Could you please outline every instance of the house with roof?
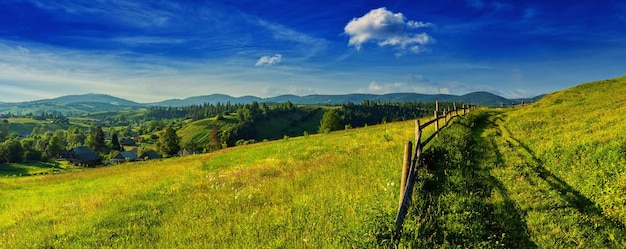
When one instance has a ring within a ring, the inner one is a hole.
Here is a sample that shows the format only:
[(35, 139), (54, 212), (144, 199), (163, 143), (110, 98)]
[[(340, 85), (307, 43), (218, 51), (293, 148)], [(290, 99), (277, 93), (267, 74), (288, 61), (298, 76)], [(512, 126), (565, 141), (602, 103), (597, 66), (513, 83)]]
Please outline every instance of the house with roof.
[(136, 143), (134, 139), (132, 138), (122, 138), (120, 141), (120, 145), (125, 146), (136, 146)]
[(111, 159), (112, 163), (117, 164), (117, 163), (130, 162), (141, 160), (136, 154), (134, 151), (121, 151)]
[(81, 147), (76, 147), (72, 149), (68, 152), (67, 157), (68, 161), (73, 164), (78, 166), (93, 167), (97, 165), (101, 164), (101, 157), (96, 153), (88, 147), (84, 146), (79, 146)]
[(147, 151), (141, 154), (140, 158), (144, 160), (150, 160), (157, 159), (161, 158), (161, 154), (160, 156), (156, 151), (152, 150), (148, 151)]

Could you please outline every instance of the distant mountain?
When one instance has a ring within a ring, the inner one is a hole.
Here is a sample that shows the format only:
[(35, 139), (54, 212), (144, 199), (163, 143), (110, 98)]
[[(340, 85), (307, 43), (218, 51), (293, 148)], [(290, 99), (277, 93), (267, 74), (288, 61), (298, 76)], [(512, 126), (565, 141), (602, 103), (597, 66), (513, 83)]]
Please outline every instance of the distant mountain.
[(89, 103), (102, 103), (119, 106), (127, 106), (131, 107), (136, 106), (143, 106), (143, 104), (112, 96), (104, 94), (97, 94), (89, 93), (91, 94), (77, 95), (69, 95), (51, 99), (47, 99), (34, 101), (30, 102), (25, 102), (24, 104), (43, 104), (47, 103), (64, 104)]
[(294, 95), (284, 95), (268, 98), (262, 98), (251, 96), (234, 97), (222, 94), (216, 94), (192, 97), (184, 99), (174, 99), (153, 103), (140, 103), (104, 94), (70, 95), (56, 98), (17, 103), (0, 103), (0, 113), (29, 113), (38, 114), (43, 111), (48, 112), (57, 111), (63, 113), (84, 113), (108, 111), (134, 110), (151, 106), (170, 106), (175, 107), (195, 105), (201, 105), (205, 103), (216, 104), (216, 103), (247, 104), (255, 102), (283, 103), (289, 101), (295, 104), (312, 104), (331, 105), (347, 103), (360, 103), (366, 100), (385, 102), (431, 102), (438, 101), (442, 102), (473, 103), (483, 106), (498, 106), (502, 104), (506, 104), (537, 101), (541, 96), (525, 99), (509, 99), (487, 92), (475, 92), (464, 95), (404, 93), (396, 93), (380, 95), (370, 94), (319, 95), (298, 96)]
[[(407, 93), (396, 93), (380, 95), (368, 94), (327, 95), (310, 95), (306, 96), (284, 95), (263, 99), (264, 102), (275, 102), (280, 103), (290, 101), (295, 104), (339, 104), (351, 102), (354, 103), (360, 103), (366, 100), (385, 102), (431, 102), (438, 101), (443, 102), (474, 103), (483, 106), (498, 106), (501, 104), (518, 103), (522, 100), (510, 100), (494, 94), (486, 92), (475, 92), (460, 96), (445, 94), (429, 94)], [(527, 100), (526, 102), (531, 102)]]
[(113, 111), (132, 110), (144, 107), (146, 105), (135, 102), (119, 98), (104, 94), (86, 94), (82, 95), (71, 95), (50, 99), (46, 99), (26, 102), (14, 103), (6, 103), (0, 104), (0, 113), (4, 113), (29, 114), (27, 113), (39, 114), (43, 112), (60, 112), (64, 114), (73, 113), (88, 113), (106, 111)]
[(213, 94), (211, 95), (199, 96), (191, 97), (184, 99), (172, 99), (154, 103), (150, 103), (147, 105), (156, 106), (170, 106), (175, 107), (195, 105), (200, 105), (206, 103), (215, 104), (219, 102), (221, 103), (225, 103), (229, 102), (233, 104), (239, 103), (244, 104), (251, 103), (255, 101), (262, 102), (263, 100), (262, 98), (251, 96), (233, 97), (228, 95), (220, 94)]

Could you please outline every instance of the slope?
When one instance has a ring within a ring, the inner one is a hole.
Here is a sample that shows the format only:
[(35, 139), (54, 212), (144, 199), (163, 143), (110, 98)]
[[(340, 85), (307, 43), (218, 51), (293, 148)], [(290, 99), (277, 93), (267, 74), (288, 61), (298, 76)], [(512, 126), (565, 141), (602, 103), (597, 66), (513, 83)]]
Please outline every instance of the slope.
[[(491, 244), (493, 240), (508, 247), (535, 248), (559, 248), (578, 247), (601, 248), (623, 248), (626, 244), (626, 182), (624, 178), (626, 171), (626, 124), (622, 121), (626, 113), (626, 77), (582, 84), (572, 88), (550, 94), (530, 106), (514, 109), (488, 111), (481, 120), (472, 124), (476, 147), (466, 152), (471, 155), (467, 165), (460, 167), (448, 163), (446, 167), (434, 171), (437, 189), (423, 189), (426, 201), (430, 195), (447, 205), (431, 203), (433, 212), (417, 213), (419, 227), (434, 228), (430, 231), (445, 237), (433, 237), (440, 244), (454, 244), (468, 247), (477, 242)], [(466, 230), (470, 224), (481, 224), (489, 230)], [(466, 209), (466, 204), (470, 199), (472, 208)], [(483, 196), (477, 200), (472, 196)], [(473, 169), (466, 173), (465, 168)], [(424, 220), (433, 222), (420, 223)]]
[(485, 109), (471, 113), (469, 117), (447, 128), (429, 145), (424, 154), (426, 167), (420, 171), (413, 207), (399, 237), (389, 247), (412, 248), (624, 248), (626, 244), (626, 185), (623, 177), (626, 170), (626, 135), (623, 131), (626, 126), (623, 121), (626, 111), (623, 104), (626, 99), (626, 77), (584, 84), (551, 94), (533, 105), (514, 109)]
[(75, 173), (15, 178), (0, 178), (0, 240), (0, 244), (9, 248), (58, 247), (98, 248), (103, 247), (243, 248), (250, 247), (312, 247), (316, 248), (341, 247), (374, 247), (377, 240), (374, 228), (383, 221), (375, 217), (392, 217), (397, 204), (398, 174), (404, 142), (413, 136), (413, 122), (401, 122), (283, 140), (227, 149), (214, 153), (101, 168)]

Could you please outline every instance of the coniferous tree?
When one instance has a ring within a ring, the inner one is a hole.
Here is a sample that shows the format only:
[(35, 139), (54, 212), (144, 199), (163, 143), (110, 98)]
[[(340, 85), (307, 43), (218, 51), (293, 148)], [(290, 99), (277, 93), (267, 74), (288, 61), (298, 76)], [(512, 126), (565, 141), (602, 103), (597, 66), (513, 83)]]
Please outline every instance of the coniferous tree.
[(94, 132), (95, 148), (93, 148), (97, 151), (103, 151), (106, 146), (105, 141), (105, 135), (102, 129), (102, 127), (98, 126), (96, 126), (95, 133)]
[(121, 151), (122, 149), (122, 148), (119, 142), (119, 138), (117, 133), (112, 134), (111, 147), (112, 150)]
[(0, 127), (0, 142), (4, 142), (8, 137), (10, 130), (10, 125), (8, 120), (4, 119)]

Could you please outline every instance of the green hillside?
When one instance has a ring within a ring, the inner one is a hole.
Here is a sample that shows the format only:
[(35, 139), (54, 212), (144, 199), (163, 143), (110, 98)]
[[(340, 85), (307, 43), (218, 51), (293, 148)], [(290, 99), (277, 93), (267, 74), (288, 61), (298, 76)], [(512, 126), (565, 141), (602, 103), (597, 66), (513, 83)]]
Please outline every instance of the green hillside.
[(504, 119), (512, 136), (521, 141), (541, 161), (542, 166), (593, 202), (607, 218), (626, 224), (626, 122), (624, 122), (626, 115), (626, 77), (614, 79), (583, 84), (576, 87), (548, 95), (531, 107), (512, 112)]
[[(291, 137), (302, 136), (305, 131), (309, 134), (316, 134), (323, 114), (323, 109), (318, 107), (311, 106), (298, 108), (291, 111), (279, 113), (257, 121), (254, 124), (254, 133), (256, 134), (252, 139), (256, 141), (271, 140), (281, 139), (285, 136)], [(184, 125), (177, 133), (182, 138), (183, 143), (191, 141), (199, 148), (207, 148), (210, 142), (210, 138), (213, 126), (219, 127), (219, 133), (235, 125), (239, 122), (236, 115), (226, 115), (223, 120), (218, 120), (214, 117), (190, 122)]]
[(423, 178), (423, 187), (418, 190), (418, 201), (409, 216), (411, 220), (402, 235), (400, 244), (413, 247), (444, 247), (448, 245), (464, 247), (547, 248), (625, 248), (626, 241), (626, 138), (624, 117), (626, 113), (626, 77), (585, 84), (550, 94), (532, 105), (513, 109), (487, 109), (474, 113), (476, 120), (457, 128), (452, 128), (443, 134), (440, 142), (425, 152), (430, 160), (428, 176)]
[[(424, 149), (424, 167), (419, 170), (411, 208), (401, 231), (394, 230), (393, 223), (397, 206), (399, 177), (404, 143), (414, 137), (413, 121), (391, 123), (309, 136), (294, 137), (225, 149), (213, 153), (104, 167), (77, 172), (21, 177), (0, 177), (0, 246), (10, 248), (99, 248), (103, 247), (146, 248), (347, 248), (394, 247), (401, 248), (625, 248), (626, 243), (626, 123), (626, 77), (584, 84), (550, 94), (533, 104), (513, 109), (480, 109), (448, 127)], [(324, 111), (309, 109), (279, 115), (255, 122), (256, 133), (278, 134), (293, 126), (307, 130)], [(213, 118), (186, 123), (177, 133), (184, 139), (205, 143), (214, 125), (224, 128), (237, 124), (237, 117), (232, 115), (220, 120)]]
[(285, 136), (293, 137), (297, 136), (301, 136), (306, 132), (309, 134), (317, 133), (322, 117), (324, 113), (324, 109), (316, 107), (303, 107), (305, 108), (300, 108), (295, 111), (275, 116), (259, 122), (255, 126), (256, 140), (261, 141), (265, 139), (273, 140), (282, 138)]
[(40, 176), (0, 178), (0, 244), (8, 248), (45, 248), (62, 247), (85, 248), (118, 247), (127, 248), (207, 248), (310, 247), (315, 248), (370, 247), (376, 244), (376, 229), (395, 215), (403, 144), (413, 136), (413, 122), (400, 122), (364, 128), (255, 144), (222, 150), (214, 153), (105, 167), (81, 172)]
[(424, 152), (426, 168), (420, 171), (413, 198), (414, 202), (404, 223), (404, 228), (395, 240), (383, 244), (401, 248), (626, 248), (626, 138), (624, 118), (626, 114), (626, 77), (584, 84), (573, 88), (550, 94), (533, 105), (509, 109), (484, 109), (474, 112), (467, 118), (445, 129)]
[(1, 120), (8, 120), (10, 127), (10, 131), (19, 135), (32, 132), (35, 127), (42, 127), (45, 131), (66, 130), (71, 126), (76, 126), (87, 130), (90, 126), (72, 121), (69, 123), (53, 123), (49, 120), (36, 120), (28, 118), (9, 118)]

